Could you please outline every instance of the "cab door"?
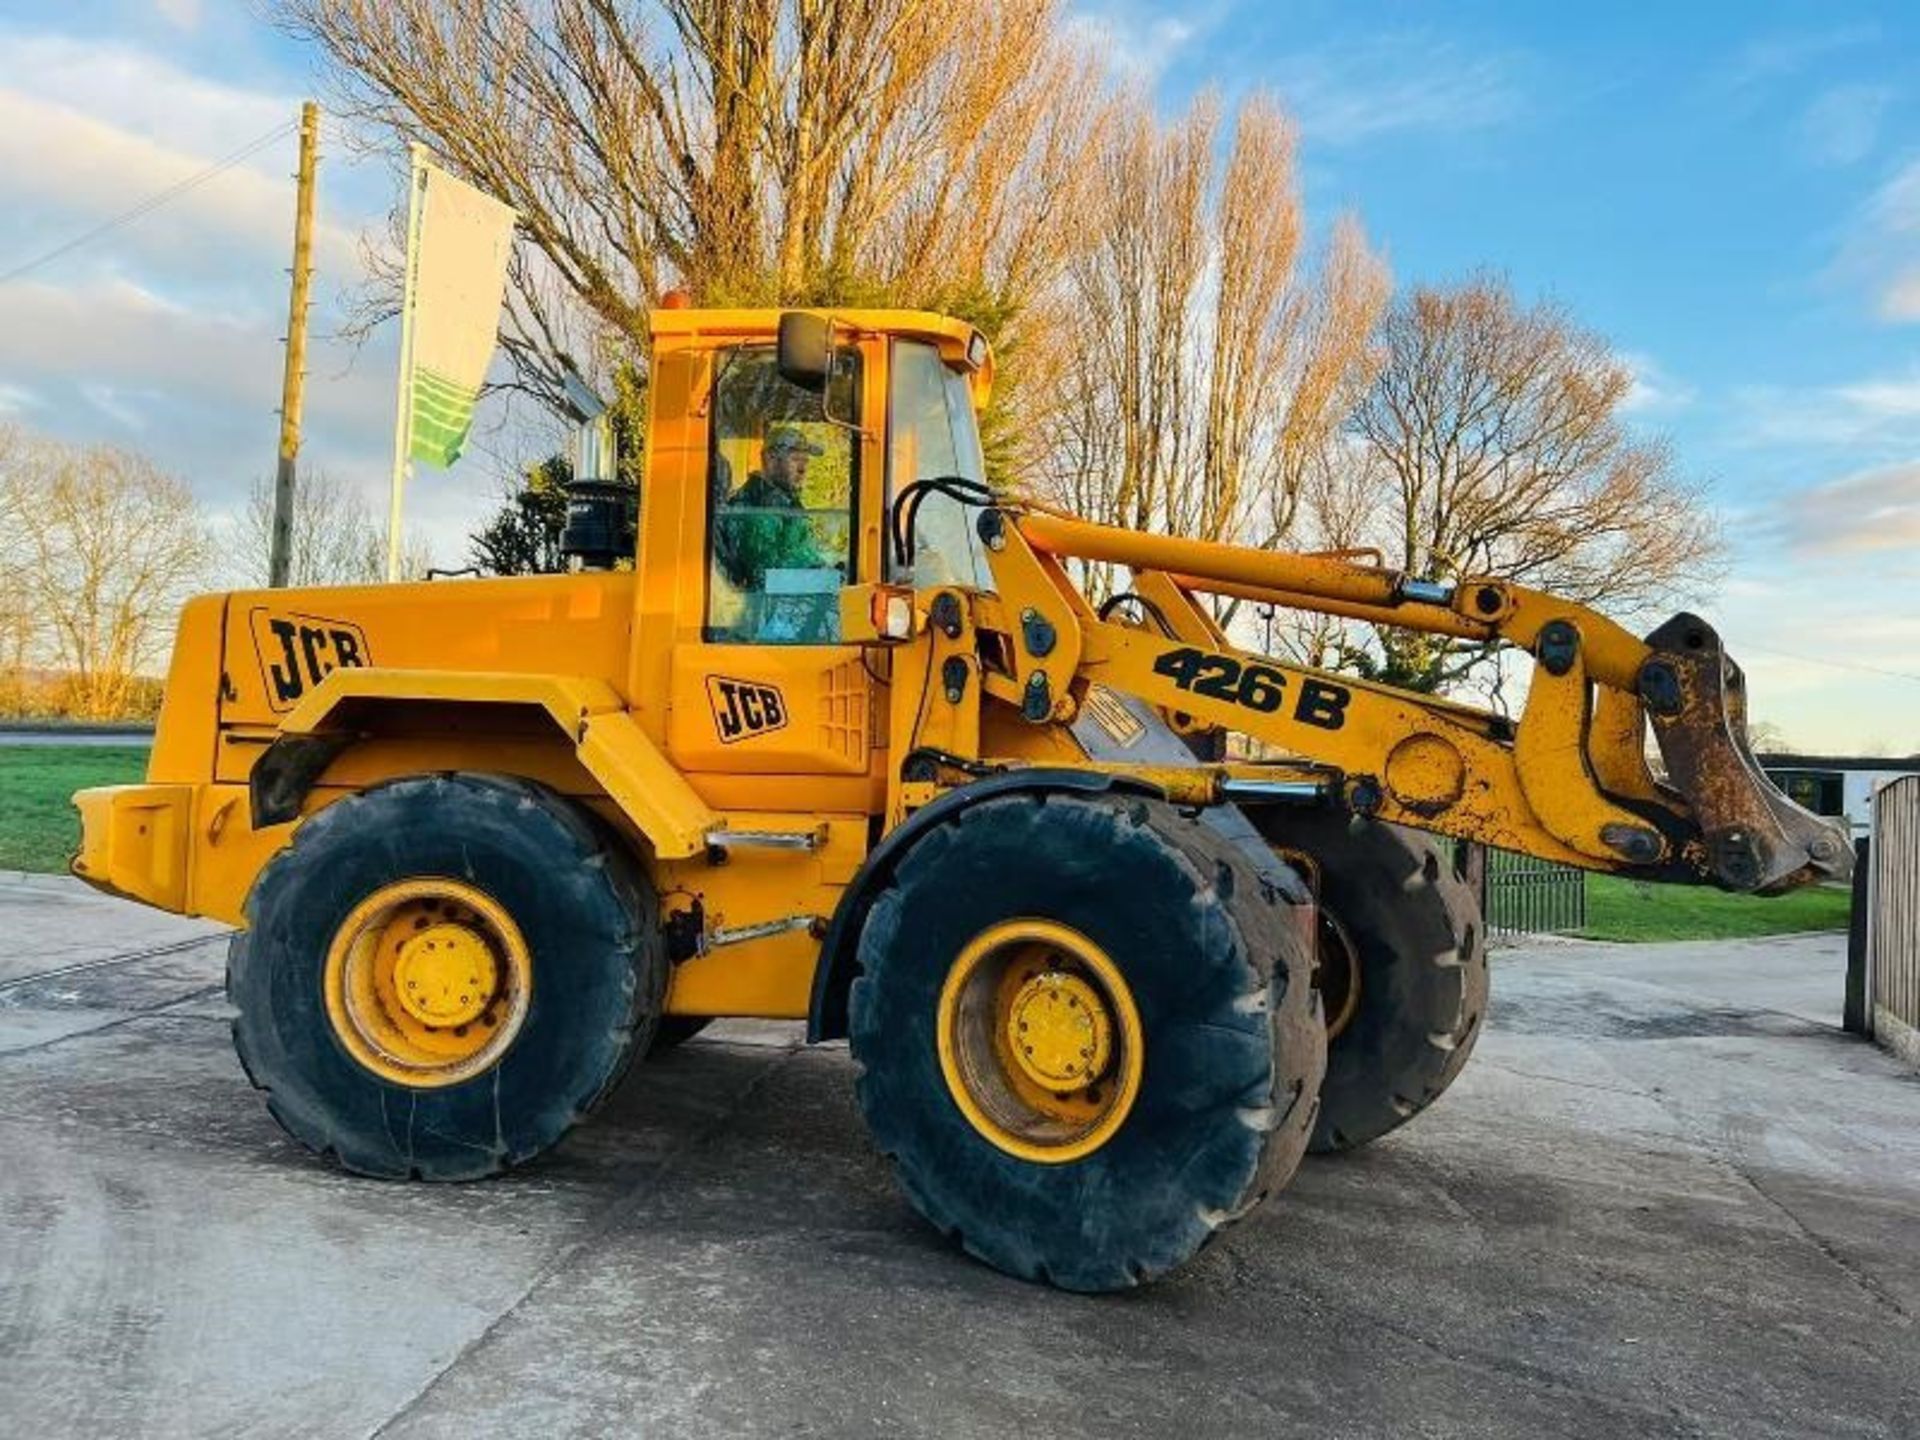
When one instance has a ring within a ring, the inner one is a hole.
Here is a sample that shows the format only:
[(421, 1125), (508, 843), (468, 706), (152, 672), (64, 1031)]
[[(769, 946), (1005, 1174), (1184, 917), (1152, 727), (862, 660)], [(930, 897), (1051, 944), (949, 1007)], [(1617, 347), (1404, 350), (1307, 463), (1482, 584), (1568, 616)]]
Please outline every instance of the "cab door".
[(718, 354), (708, 405), (708, 481), (705, 514), (705, 594), (701, 630), (673, 648), (666, 740), (672, 758), (717, 804), (758, 809), (870, 809), (877, 723), (873, 683), (860, 648), (840, 641), (839, 592), (849, 582), (878, 573), (881, 466), (879, 439), (860, 430), (863, 414), (876, 413), (881, 352), (849, 345), (840, 353), (826, 396), (793, 385), (778, 374), (771, 344), (748, 344)]

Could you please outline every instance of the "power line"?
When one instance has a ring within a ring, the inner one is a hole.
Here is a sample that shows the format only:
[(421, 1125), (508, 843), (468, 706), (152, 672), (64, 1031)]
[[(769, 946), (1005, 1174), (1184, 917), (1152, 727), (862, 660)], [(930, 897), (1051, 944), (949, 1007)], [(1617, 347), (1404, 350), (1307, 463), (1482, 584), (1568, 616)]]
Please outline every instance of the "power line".
[(204, 169), (149, 196), (127, 210), (97, 225), (27, 262), (0, 274), (0, 284), (6, 284), (111, 232), (130, 224), (187, 193), (252, 156), (297, 129), (297, 121), (289, 121), (277, 127)]
[(1884, 668), (1863, 663), (1813, 656), (1741, 640), (1731, 648), (1739, 650), (1753, 650), (1776, 656), (1824, 666), (1920, 683), (1920, 673)]

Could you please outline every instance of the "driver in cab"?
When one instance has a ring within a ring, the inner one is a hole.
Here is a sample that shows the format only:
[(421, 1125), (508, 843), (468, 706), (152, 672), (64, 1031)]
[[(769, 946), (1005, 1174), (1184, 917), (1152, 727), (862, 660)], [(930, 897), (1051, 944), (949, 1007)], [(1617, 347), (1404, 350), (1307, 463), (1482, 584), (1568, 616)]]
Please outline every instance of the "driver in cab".
[(729, 581), (749, 593), (763, 591), (768, 570), (817, 568), (823, 563), (804, 512), (802, 489), (810, 460), (823, 454), (822, 447), (807, 440), (795, 426), (777, 424), (768, 429), (761, 449), (761, 466), (730, 496), (716, 536), (716, 558)]

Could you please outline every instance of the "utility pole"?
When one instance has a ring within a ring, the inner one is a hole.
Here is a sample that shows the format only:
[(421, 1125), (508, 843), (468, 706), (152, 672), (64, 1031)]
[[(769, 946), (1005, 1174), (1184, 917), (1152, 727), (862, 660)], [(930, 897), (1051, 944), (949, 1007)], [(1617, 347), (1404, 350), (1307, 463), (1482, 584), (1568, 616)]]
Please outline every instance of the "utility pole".
[(297, 458), (300, 442), (311, 271), (317, 152), (318, 105), (312, 101), (303, 102), (301, 114), (296, 213), (278, 455), (269, 558), (269, 586), (283, 589), (289, 581)]

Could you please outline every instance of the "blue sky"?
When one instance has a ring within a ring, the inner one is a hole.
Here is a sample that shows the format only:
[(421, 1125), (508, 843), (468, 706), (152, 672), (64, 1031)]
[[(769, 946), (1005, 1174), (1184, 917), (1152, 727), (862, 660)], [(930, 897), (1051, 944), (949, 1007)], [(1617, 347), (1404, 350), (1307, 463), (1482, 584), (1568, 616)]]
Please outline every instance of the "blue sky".
[(1087, 24), (1173, 108), (1206, 85), (1233, 97), (1261, 87), (1276, 93), (1298, 123), (1306, 204), (1320, 222), (1342, 209), (1357, 211), (1403, 284), (1499, 269), (1526, 295), (1552, 297), (1611, 340), (1637, 370), (1634, 422), (1671, 437), (1681, 468), (1708, 485), (1735, 550), (1726, 578), (1699, 596), (1754, 678), (1755, 710), (1803, 747), (1920, 749), (1920, 5), (1590, 5), (1288, 2), (1166, 8), (1128, 3), (1083, 4)]
[[(1109, 56), (1176, 109), (1199, 87), (1273, 91), (1298, 122), (1305, 203), (1316, 224), (1355, 210), (1403, 284), (1497, 268), (1524, 294), (1554, 297), (1616, 345), (1637, 370), (1633, 421), (1671, 437), (1682, 469), (1708, 484), (1736, 550), (1726, 578), (1699, 598), (1752, 673), (1757, 712), (1805, 747), (1920, 749), (1920, 5), (1710, 3), (1588, 6), (1345, 0), (1157, 6), (1124, 0), (1078, 0), (1072, 10)], [(150, 218), (0, 288), (0, 415), (72, 435), (141, 445), (190, 477), (212, 509), (230, 509), (272, 461), (293, 154), (289, 139)], [(288, 119), (313, 84), (314, 59), (230, 0), (11, 0), (0, 20), (0, 274)], [(380, 497), (392, 400), (391, 349), (320, 343), (314, 356), (307, 456)], [(331, 135), (323, 174), (322, 329), (358, 268), (360, 232), (380, 226), (392, 179), (380, 160), (352, 160)], [(464, 473), (416, 486), (414, 512), (448, 561), (496, 484), (484, 454)]]

